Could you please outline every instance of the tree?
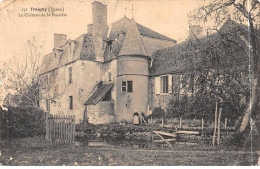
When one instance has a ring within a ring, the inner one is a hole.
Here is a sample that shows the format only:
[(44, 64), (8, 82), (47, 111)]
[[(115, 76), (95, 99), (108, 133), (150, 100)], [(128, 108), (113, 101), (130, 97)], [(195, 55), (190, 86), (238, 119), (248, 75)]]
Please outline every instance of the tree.
[(27, 41), (27, 43), (24, 54), (23, 56), (23, 52), (15, 55), (11, 61), (2, 68), (1, 75), (3, 77), (4, 85), (3, 85), (6, 91), (12, 94), (8, 94), (8, 98), (6, 100), (6, 104), (12, 102), (12, 105), (21, 106), (21, 107), (26, 106), (30, 106), (39, 107), (39, 101), (42, 99), (56, 99), (57, 95), (50, 96), (50, 95), (46, 96), (43, 94), (48, 92), (52, 88), (54, 83), (50, 82), (45, 88), (45, 90), (40, 90), (42, 86), (41, 80), (39, 76), (40, 70), (42, 68), (43, 50), (43, 46), (37, 42), (36, 38), (32, 36), (32, 39)]
[(257, 0), (213, 0), (207, 5), (201, 7), (197, 10), (191, 15), (192, 20), (206, 23), (212, 18), (215, 22), (215, 30), (217, 30), (220, 25), (228, 18), (231, 18), (241, 23), (247, 23), (248, 29), (247, 33), (249, 41), (249, 50), (246, 55), (249, 61), (249, 71), (248, 73), (250, 86), (249, 89), (249, 102), (247, 107), (243, 113), (242, 121), (237, 133), (243, 133), (247, 127), (250, 119), (255, 118), (259, 110), (260, 104), (259, 106), (260, 101), (259, 96), (260, 91), (259, 90), (260, 78), (259, 49), (260, 42), (259, 29), (259, 22), (258, 18), (260, 17), (259, 6), (260, 8), (260, 2)]

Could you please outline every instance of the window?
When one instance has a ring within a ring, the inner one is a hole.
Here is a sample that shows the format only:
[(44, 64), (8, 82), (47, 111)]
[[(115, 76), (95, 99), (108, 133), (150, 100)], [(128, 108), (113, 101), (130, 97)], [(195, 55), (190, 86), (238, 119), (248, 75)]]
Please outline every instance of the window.
[(108, 75), (109, 81), (111, 81), (111, 72), (109, 72)]
[(172, 86), (172, 82), (173, 78), (172, 75), (162, 75), (164, 76), (155, 77), (155, 94), (160, 94), (173, 93)]
[(50, 101), (48, 100), (44, 101), (46, 102), (46, 111), (49, 112), (50, 112)]
[(73, 96), (69, 96), (69, 110), (72, 110), (73, 108)]
[(127, 84), (126, 86), (126, 81), (122, 81), (122, 90), (121, 88), (122, 92), (126, 92)]
[(122, 81), (122, 87), (121, 91), (124, 93), (128, 92), (126, 93), (132, 93), (133, 91), (133, 81)]
[(69, 79), (68, 83), (71, 84), (72, 82), (72, 67), (70, 67), (69, 70)]
[(55, 85), (54, 90), (54, 97), (57, 97), (58, 95), (58, 85)]
[(48, 88), (48, 82), (49, 84), (48, 80), (49, 81), (48, 79), (48, 75), (46, 75), (45, 78), (45, 88)]
[(161, 89), (161, 93), (168, 93), (168, 76), (163, 76), (162, 75), (161, 80), (162, 85), (160, 86), (162, 86)]

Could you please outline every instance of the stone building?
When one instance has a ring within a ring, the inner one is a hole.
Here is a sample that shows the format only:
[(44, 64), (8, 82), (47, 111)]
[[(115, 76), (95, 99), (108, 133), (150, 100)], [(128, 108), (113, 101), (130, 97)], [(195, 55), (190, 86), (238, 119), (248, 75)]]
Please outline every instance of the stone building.
[[(167, 106), (172, 99), (179, 99), (185, 96), (191, 97), (196, 95), (203, 87), (199, 78), (202, 73), (208, 73), (207, 78), (211, 78), (213, 81), (207, 82), (208, 86), (204, 86), (204, 88), (209, 89), (206, 87), (216, 88), (216, 91), (221, 91), (223, 95), (227, 95), (228, 101), (231, 102), (233, 96), (239, 98), (241, 102), (245, 102), (246, 98), (246, 93), (248, 85), (248, 61), (248, 45), (249, 43), (247, 27), (229, 19), (222, 25), (219, 31), (211, 34), (207, 36), (203, 36), (199, 26), (190, 26), (190, 35), (187, 40), (167, 48), (157, 50), (152, 56), (153, 60), (152, 65), (149, 69), (149, 106), (152, 110), (157, 107), (159, 107), (167, 111)], [(231, 85), (234, 89), (228, 89)], [(225, 92), (224, 89), (230, 90)], [(211, 50), (211, 54), (207, 53)], [(239, 80), (239, 84), (235, 80)], [(216, 77), (209, 77), (213, 75)], [(214, 56), (218, 56), (215, 59)]]
[(88, 32), (73, 40), (68, 40), (66, 35), (62, 34), (54, 34), (54, 46), (53, 51), (44, 57), (40, 74), (41, 84), (41, 94), (42, 98), (40, 102), (41, 108), (53, 114), (75, 115), (77, 123), (87, 120), (93, 124), (117, 122), (123, 120), (132, 121), (134, 112), (142, 113), (146, 113), (148, 105), (149, 68), (153, 53), (159, 49), (166, 48), (174, 45), (176, 41), (139, 24), (134, 21), (136, 20), (124, 17), (107, 27), (107, 6), (98, 1), (92, 2), (92, 23), (87, 26)]
[[(204, 52), (207, 44), (212, 44), (213, 48), (217, 48), (224, 51), (227, 47), (220, 44), (222, 41), (222, 35), (233, 31), (232, 40), (241, 45), (237, 45), (230, 46), (231, 51), (237, 52), (236, 60), (230, 60), (230, 64), (232, 64), (236, 67), (238, 63), (246, 62), (246, 54), (243, 49), (248, 43), (247, 36), (239, 30), (242, 27), (229, 19), (222, 27), (219, 32), (203, 38), (201, 26), (190, 26), (190, 35), (187, 41), (177, 44), (174, 40), (156, 32), (135, 22), (135, 20), (124, 17), (113, 23), (107, 27), (107, 6), (97, 1), (92, 3), (92, 17), (93, 23), (87, 26), (87, 33), (82, 35), (74, 40), (68, 40), (66, 35), (60, 34), (54, 34), (54, 48), (52, 52), (44, 57), (43, 63), (40, 76), (42, 82), (41, 89), (42, 100), (39, 102), (42, 109), (53, 114), (75, 115), (77, 123), (84, 121), (94, 124), (101, 124), (115, 122), (119, 122), (122, 120), (133, 121), (134, 112), (146, 114), (148, 109), (152, 110), (158, 107), (166, 110), (170, 100), (179, 98), (184, 95), (193, 96), (199, 91), (200, 85), (198, 80), (198, 76), (205, 67), (203, 59), (209, 57)], [(228, 61), (224, 54), (222, 59)]]

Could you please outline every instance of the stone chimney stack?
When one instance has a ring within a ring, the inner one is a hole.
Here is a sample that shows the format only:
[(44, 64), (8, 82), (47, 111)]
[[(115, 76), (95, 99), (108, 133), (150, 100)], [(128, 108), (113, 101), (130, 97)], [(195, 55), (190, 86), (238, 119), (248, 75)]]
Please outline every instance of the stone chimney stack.
[(102, 2), (94, 1), (92, 4), (92, 13), (93, 31), (93, 35), (99, 37), (105, 38), (106, 36), (107, 20), (107, 5), (100, 3)]
[(93, 36), (93, 24), (88, 24), (87, 27), (87, 34), (92, 34)]
[(58, 48), (66, 44), (67, 40), (67, 35), (65, 34), (54, 34), (54, 48)]
[(202, 27), (198, 25), (190, 25), (189, 28), (189, 36), (191, 39), (195, 39), (198, 38), (198, 39), (202, 38), (203, 34), (202, 33)]

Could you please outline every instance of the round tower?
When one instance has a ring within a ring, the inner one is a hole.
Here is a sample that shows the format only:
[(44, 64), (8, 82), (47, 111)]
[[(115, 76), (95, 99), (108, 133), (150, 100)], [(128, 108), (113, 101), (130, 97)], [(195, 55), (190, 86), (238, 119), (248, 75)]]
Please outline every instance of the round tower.
[(133, 122), (134, 113), (136, 112), (140, 114), (142, 113), (146, 114), (147, 107), (148, 103), (148, 58), (136, 24), (133, 18), (126, 26), (127, 30), (126, 31), (125, 38), (119, 53), (117, 57), (117, 66), (116, 89), (116, 114), (118, 121), (125, 120), (129, 122)]

